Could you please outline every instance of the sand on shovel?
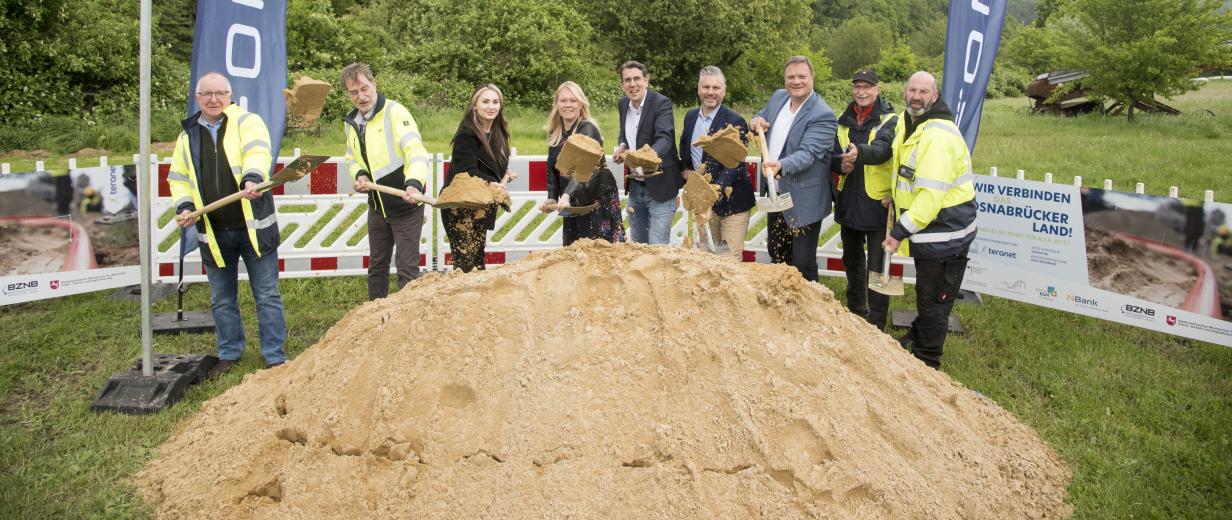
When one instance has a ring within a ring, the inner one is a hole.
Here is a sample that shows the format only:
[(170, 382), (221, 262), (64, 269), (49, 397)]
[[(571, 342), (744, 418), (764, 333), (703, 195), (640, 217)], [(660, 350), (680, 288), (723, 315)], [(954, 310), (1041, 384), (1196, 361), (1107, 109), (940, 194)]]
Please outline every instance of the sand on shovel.
[(161, 518), (678, 518), (923, 518), (972, 519), (1067, 518), (1073, 509), (1065, 503), (1069, 472), (1035, 432), (1003, 409), (915, 359), (890, 338), (848, 311), (821, 285), (806, 282), (793, 267), (739, 263), (695, 250), (581, 240), (568, 248), (537, 252), (496, 270), (423, 276), (390, 297), (363, 304), (344, 317), (312, 347), (284, 366), (247, 375), (241, 383), (208, 402), (160, 447), (160, 455), (135, 477), (139, 492)]
[(636, 150), (627, 151), (624, 156), (624, 160), (629, 168), (642, 167), (645, 174), (648, 174), (659, 171), (662, 160), (654, 149), (648, 145), (644, 145)]
[(456, 175), (447, 187), (443, 188), (437, 198), (437, 206), (453, 206), (475, 208), (481, 208), (495, 204), (510, 204), (511, 200), (507, 192), (491, 185), (489, 181), (479, 177), (474, 177), (465, 171)]
[(714, 204), (719, 198), (719, 192), (698, 171), (691, 171), (686, 178), (686, 182), (683, 191), (682, 203), (686, 211), (698, 218), (712, 210)]
[(585, 183), (589, 181), (604, 154), (602, 147), (596, 140), (583, 134), (573, 134), (567, 139), (557, 160), (556, 168), (566, 176), (571, 176), (577, 183)]
[(707, 135), (695, 140), (692, 144), (701, 148), (721, 163), (725, 168), (734, 168), (746, 159), (748, 152), (747, 147), (741, 139), (740, 130), (733, 125), (729, 124), (717, 132)]

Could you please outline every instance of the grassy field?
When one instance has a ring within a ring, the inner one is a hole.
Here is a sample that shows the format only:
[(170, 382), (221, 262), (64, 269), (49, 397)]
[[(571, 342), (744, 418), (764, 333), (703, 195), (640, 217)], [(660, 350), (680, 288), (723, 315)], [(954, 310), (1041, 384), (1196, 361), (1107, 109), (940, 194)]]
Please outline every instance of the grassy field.
[[(1229, 432), (1232, 422), (1232, 349), (990, 297), (983, 305), (959, 305), (955, 310), (969, 331), (948, 341), (944, 372), (991, 398), (1031, 426), (1061, 455), (1073, 473), (1070, 498), (1077, 518), (1227, 518), (1232, 511), (1232, 462)], [(0, 308), (0, 465), (0, 518), (148, 518), (153, 512), (135, 496), (130, 477), (155, 454), (162, 441), (207, 400), (242, 381), (242, 374), (259, 369), (260, 358), (251, 351), (237, 370), (219, 380), (190, 388), (183, 401), (155, 417), (132, 417), (89, 412), (88, 405), (107, 377), (128, 367), (140, 351), (139, 304), (112, 300), (103, 292)], [(1232, 82), (1220, 82), (1176, 100), (1175, 105), (1190, 114), (1176, 118), (1149, 116), (1130, 127), (1121, 119), (1028, 117), (1024, 99), (998, 100), (987, 103), (975, 161), (981, 171), (996, 165), (1005, 175), (1021, 167), (1035, 180), (1052, 171), (1059, 183), (1081, 174), (1090, 184), (1110, 177), (1121, 190), (1143, 181), (1150, 193), (1166, 193), (1168, 185), (1180, 185), (1183, 195), (1197, 195), (1199, 188), (1215, 189), (1217, 200), (1230, 201), (1226, 162), (1232, 153)], [(346, 311), (364, 301), (364, 279), (352, 278), (285, 280), (282, 284), (289, 322), (288, 352), (293, 358), (315, 343)], [(542, 154), (542, 113), (515, 110), (512, 126), (520, 154)], [(431, 152), (444, 152), (458, 113), (416, 112)], [(213, 353), (213, 336), (157, 337), (155, 347), (158, 352)], [(327, 133), (319, 138), (295, 137), (284, 142), (308, 151), (338, 153), (340, 136)], [(194, 284), (187, 294), (188, 309), (208, 309), (208, 288)], [(257, 337), (251, 298), (241, 290), (248, 336)], [(615, 113), (598, 113), (605, 135), (614, 135)], [(828, 278), (823, 283), (840, 295), (845, 282)], [(156, 303), (155, 312), (173, 311), (173, 298)], [(894, 309), (906, 308), (913, 294), (894, 301)], [(1194, 113), (1200, 109), (1211, 109), (1217, 116)]]

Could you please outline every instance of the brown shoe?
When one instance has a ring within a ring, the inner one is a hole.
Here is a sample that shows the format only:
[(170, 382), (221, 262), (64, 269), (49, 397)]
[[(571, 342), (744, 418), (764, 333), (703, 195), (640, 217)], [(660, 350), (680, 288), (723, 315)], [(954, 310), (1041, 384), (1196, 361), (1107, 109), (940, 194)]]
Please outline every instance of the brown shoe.
[(229, 371), (232, 367), (238, 363), (238, 360), (219, 360), (217, 364), (209, 371), (207, 378), (211, 380), (216, 379)]
[(270, 369), (278, 367), (283, 365), (285, 363), (283, 362), (276, 362), (274, 363), (270, 363), (265, 365), (265, 369)]

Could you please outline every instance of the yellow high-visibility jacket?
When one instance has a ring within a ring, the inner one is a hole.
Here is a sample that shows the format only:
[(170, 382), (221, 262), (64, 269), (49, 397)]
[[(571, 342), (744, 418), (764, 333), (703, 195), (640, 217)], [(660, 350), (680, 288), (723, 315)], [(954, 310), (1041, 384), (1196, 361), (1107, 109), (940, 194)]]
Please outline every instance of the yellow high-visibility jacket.
[(943, 258), (965, 252), (976, 235), (976, 212), (974, 180), (969, 151), (960, 131), (953, 122), (945, 119), (930, 119), (922, 122), (912, 135), (904, 139), (908, 115), (900, 113), (895, 142), (895, 185), (893, 195), (898, 217), (890, 234), (898, 240), (910, 240), (910, 256), (921, 258)]
[[(344, 130), (346, 137), (345, 167), (354, 180), (363, 174), (376, 183), (399, 189), (414, 187), (425, 194), (429, 171), (429, 156), (423, 144), (415, 122), (407, 109), (397, 102), (378, 95), (372, 119), (367, 122), (362, 131), (356, 121), (358, 110), (352, 110), (345, 118)], [(406, 213), (416, 208), (400, 198), (373, 190), (368, 193), (370, 210), (381, 212), (384, 217)]]
[[(864, 172), (863, 176), (865, 193), (871, 199), (880, 201), (891, 194), (894, 165), (892, 159), (878, 164), (863, 164)], [(881, 118), (881, 122), (868, 133), (867, 144), (873, 144), (883, 127), (892, 122), (896, 122), (901, 116), (890, 114), (883, 114)], [(851, 142), (849, 135), (851, 128), (840, 124), (837, 134), (840, 151), (845, 151)], [(847, 175), (839, 176), (837, 184), (839, 190), (844, 189)]]
[[(225, 153), (237, 186), (242, 190), (247, 180), (259, 183), (269, 180), (272, 158), (269, 131), (260, 116), (245, 110), (238, 105), (232, 104), (223, 110), (224, 125), (221, 153)], [(169, 188), (178, 214), (185, 210), (191, 211), (205, 206), (198, 186), (201, 180), (199, 167), (201, 158), (200, 145), (201, 132), (209, 132), (199, 122), (200, 112), (182, 121), (182, 129), (177, 140), (168, 177)], [(260, 256), (277, 248), (280, 241), (272, 193), (267, 192), (257, 200), (240, 199), (243, 216), (254, 251)], [(226, 267), (216, 247), (209, 247), (215, 240), (213, 228), (208, 213), (197, 224), (200, 244), (209, 250), (217, 267)]]

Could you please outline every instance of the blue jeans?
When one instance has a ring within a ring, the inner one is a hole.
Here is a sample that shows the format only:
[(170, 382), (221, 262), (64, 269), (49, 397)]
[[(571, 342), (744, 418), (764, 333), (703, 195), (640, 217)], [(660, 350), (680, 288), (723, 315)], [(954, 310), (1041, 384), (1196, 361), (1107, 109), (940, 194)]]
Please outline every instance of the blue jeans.
[(628, 194), (628, 207), (634, 208), (634, 212), (630, 217), (630, 237), (633, 242), (653, 244), (666, 244), (670, 243), (671, 228), (677, 205), (675, 198), (660, 202), (653, 199), (643, 184), (631, 181)]
[[(279, 277), (277, 249), (258, 257), (252, 246), (246, 229), (214, 231), (214, 243), (203, 244), (201, 254), (210, 286), (212, 311), (215, 324), (219, 358), (225, 360), (239, 360), (245, 348), (245, 334), (237, 299), (238, 287), (238, 261), (242, 256), (249, 278), (249, 282), (255, 302), (262, 354), (267, 364), (283, 362), (287, 359), (284, 350), (286, 328), (283, 304), (278, 286)], [(221, 254), (225, 267), (217, 267), (211, 254), (206, 248), (216, 247)]]

